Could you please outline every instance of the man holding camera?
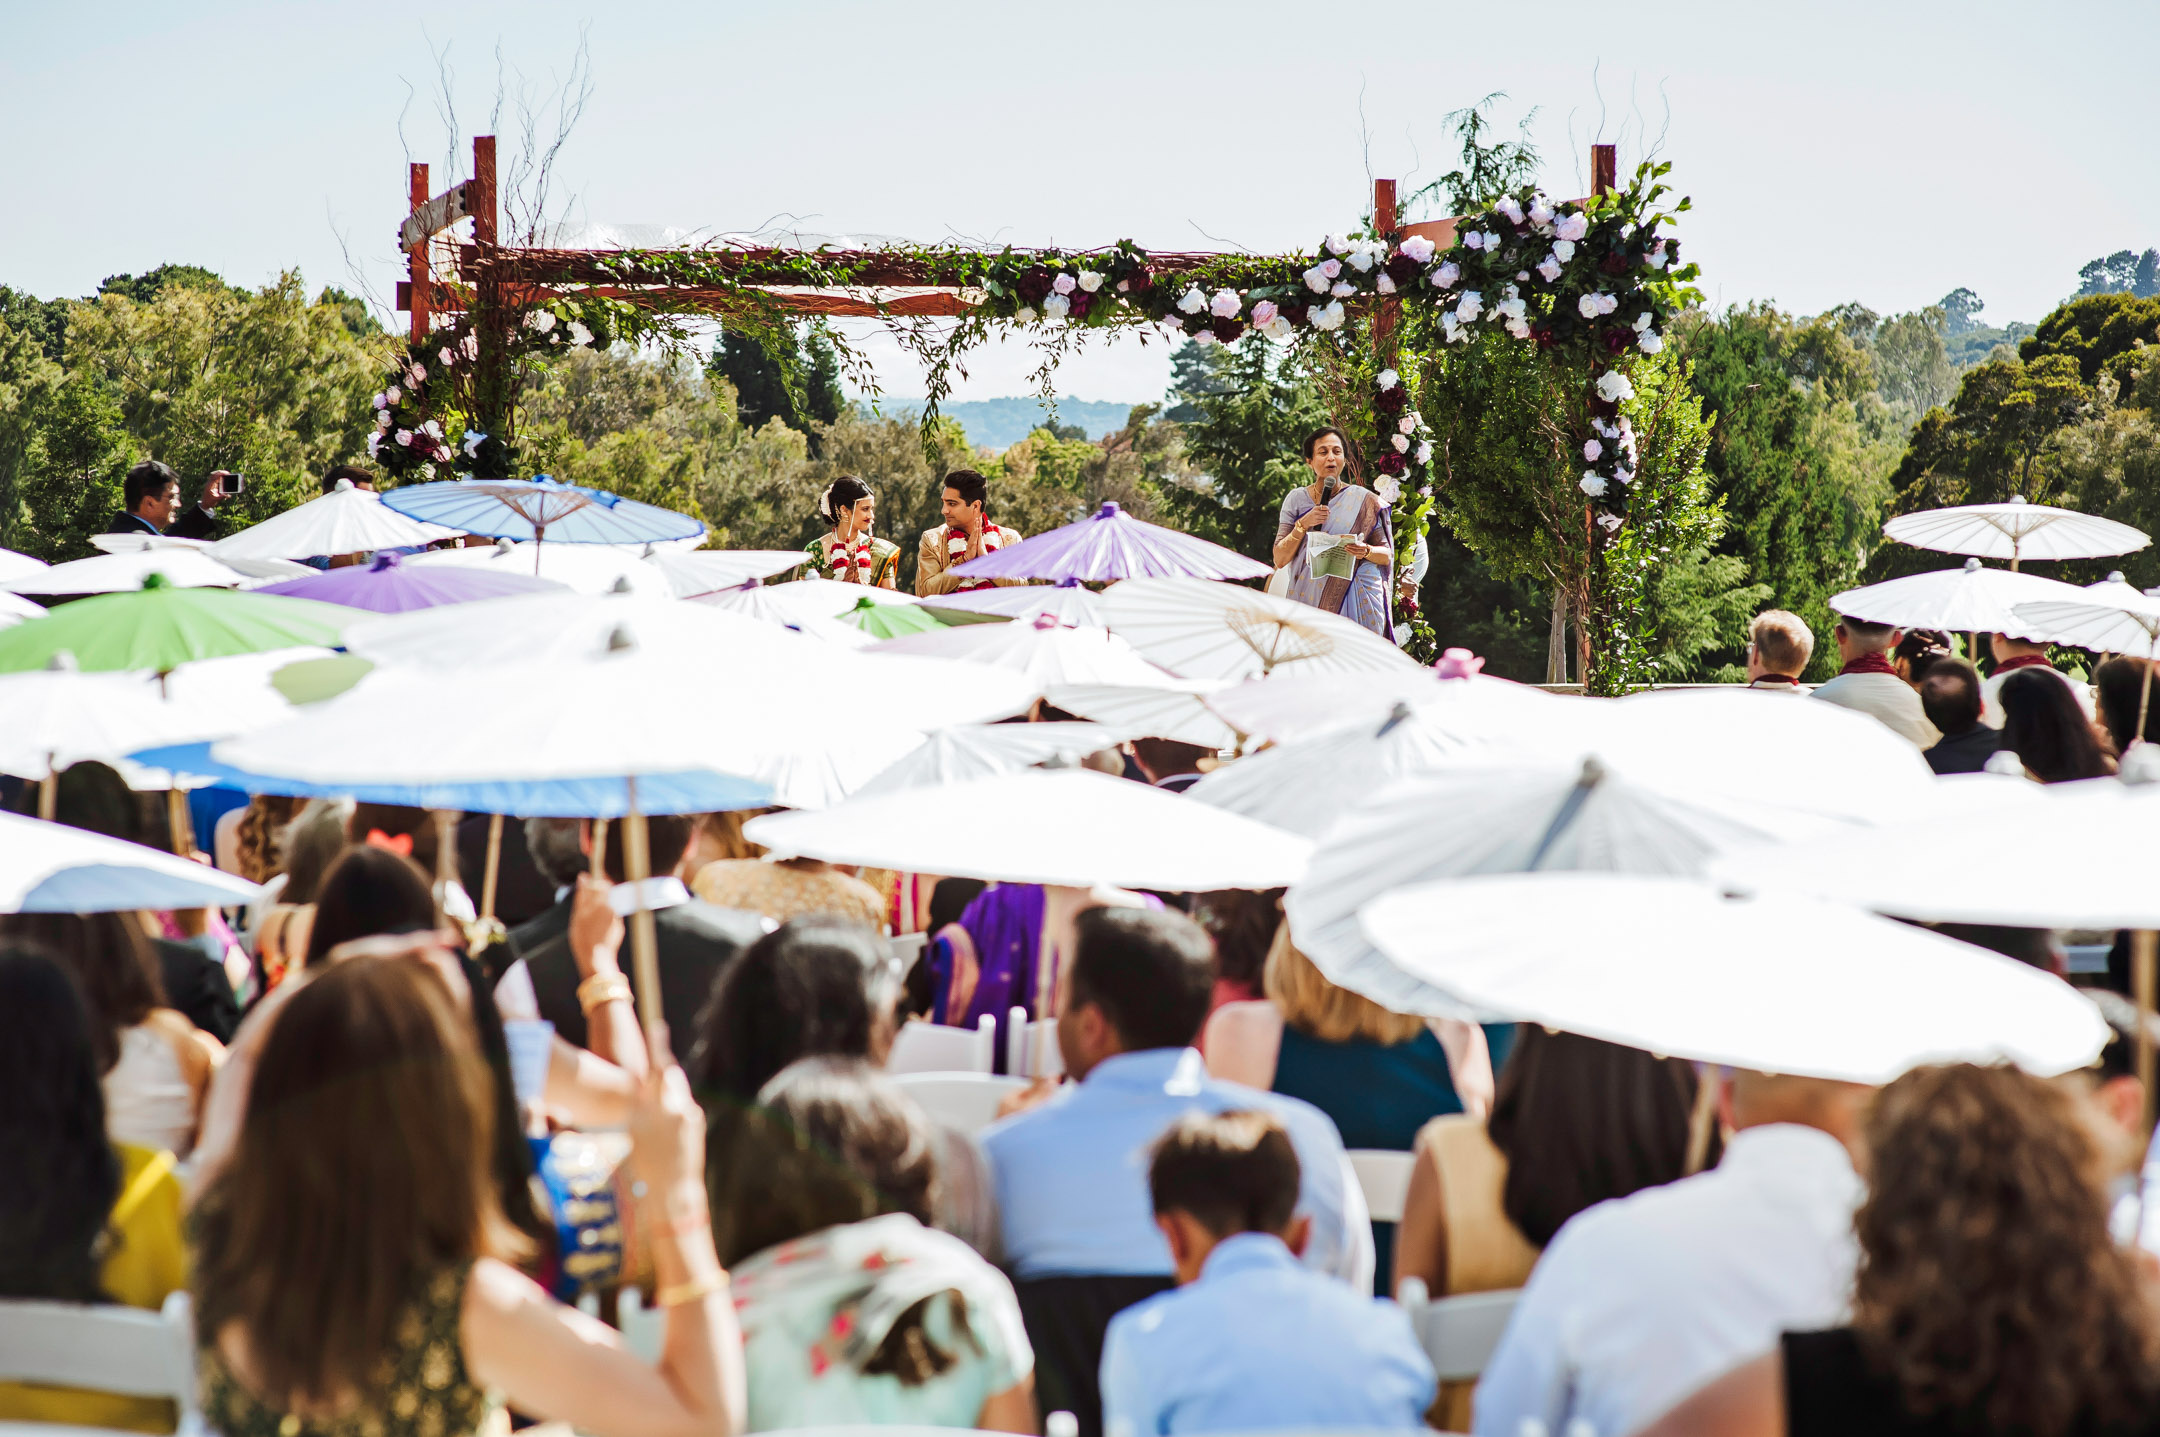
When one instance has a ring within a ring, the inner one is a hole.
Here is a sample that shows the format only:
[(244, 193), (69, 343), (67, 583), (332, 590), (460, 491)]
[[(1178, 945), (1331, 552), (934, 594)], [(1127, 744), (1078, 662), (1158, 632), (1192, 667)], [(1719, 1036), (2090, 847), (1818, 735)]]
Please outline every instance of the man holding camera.
[(174, 471), (161, 461), (148, 460), (131, 467), (123, 481), (123, 511), (112, 519), (104, 532), (162, 534), (191, 539), (211, 539), (217, 532), (216, 511), (227, 498), (237, 496), (242, 486), (241, 475), (228, 471), (213, 471), (206, 480), (195, 505), (181, 513), (180, 483)]

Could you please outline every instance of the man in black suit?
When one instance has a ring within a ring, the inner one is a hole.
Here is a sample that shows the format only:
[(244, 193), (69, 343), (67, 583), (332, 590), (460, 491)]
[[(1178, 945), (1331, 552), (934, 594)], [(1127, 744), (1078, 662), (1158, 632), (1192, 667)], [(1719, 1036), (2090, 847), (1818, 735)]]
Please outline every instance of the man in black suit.
[[(757, 915), (717, 907), (692, 898), (672, 876), (652, 879), (653, 887), (671, 890), (648, 901), (654, 912), (664, 1014), (678, 1054), (686, 1054), (697, 1030), (697, 1019), (718, 973), (741, 949), (765, 934), (766, 925)], [(497, 1003), (505, 1017), (540, 1017), (554, 1024), (557, 1035), (578, 1047), (589, 1047), (587, 1017), (577, 992), (585, 974), (570, 944), (565, 898), (563, 929), (525, 948), (495, 990)], [(670, 876), (688, 846), (693, 820), (679, 815), (647, 818), (651, 870)], [(619, 833), (612, 824), (603, 864), (613, 882), (624, 882)], [(580, 849), (590, 853), (592, 828), (589, 821), (580, 823)], [(629, 969), (629, 939), (624, 939), (624, 968)]]
[(520, 828), (530, 863), (551, 887), (553, 903), (507, 929), (505, 966), (567, 931), (572, 911), (576, 878), (589, 869), (589, 841), (585, 839), (583, 819), (534, 818), (521, 821)]
[(1976, 669), (1962, 660), (1943, 659), (1930, 667), (1918, 690), (1926, 717), (1944, 736), (1922, 755), (1937, 775), (1981, 772), (2000, 745), (2001, 731), (1982, 723), (1982, 686)]
[(216, 511), (226, 497), (227, 470), (210, 474), (195, 505), (182, 514), (179, 479), (172, 469), (161, 461), (148, 460), (131, 467), (123, 482), (123, 511), (112, 519), (104, 532), (162, 534), (183, 538), (208, 539), (217, 531)]

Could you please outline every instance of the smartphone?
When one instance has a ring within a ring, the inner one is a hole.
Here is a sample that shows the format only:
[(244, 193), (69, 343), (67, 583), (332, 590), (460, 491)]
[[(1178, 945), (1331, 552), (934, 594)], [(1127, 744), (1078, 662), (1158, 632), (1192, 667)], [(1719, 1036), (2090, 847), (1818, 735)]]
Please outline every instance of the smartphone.
[(209, 478), (222, 479), (224, 495), (228, 498), (237, 497), (245, 487), (244, 475), (235, 471), (213, 471)]

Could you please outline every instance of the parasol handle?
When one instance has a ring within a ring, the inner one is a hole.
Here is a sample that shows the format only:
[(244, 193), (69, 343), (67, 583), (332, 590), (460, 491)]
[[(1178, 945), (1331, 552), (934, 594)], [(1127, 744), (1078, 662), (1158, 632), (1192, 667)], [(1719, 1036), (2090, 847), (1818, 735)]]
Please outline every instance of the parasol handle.
[(2141, 929), (2130, 934), (2131, 983), (2137, 1012), (2137, 1028), (2135, 1046), (2135, 1070), (2144, 1090), (2144, 1131), (2151, 1132), (2155, 1121), (2156, 1105), (2154, 1088), (2155, 1068), (2155, 1051), (2151, 1029), (2155, 1008), (2156, 968), (2156, 950), (2160, 950), (2160, 931)]
[(498, 813), (490, 816), (481, 904), (479, 916), (483, 923), (493, 918), (497, 891), (499, 864), (504, 821), (503, 816)]
[(1707, 1160), (1710, 1138), (1715, 1124), (1722, 1081), (1720, 1070), (1715, 1064), (1698, 1065), (1698, 1089), (1691, 1112), (1683, 1176), (1692, 1176), (1702, 1171)]
[(609, 821), (603, 818), (593, 820), (590, 859), (590, 874), (597, 879), (605, 879), (605, 858), (608, 839)]
[(633, 887), (634, 903), (630, 924), (636, 993), (649, 1048), (656, 1066), (665, 1061), (660, 1038), (665, 1022), (662, 1006), (654, 914), (645, 905), (644, 881), (650, 876), (648, 837), (644, 816), (639, 810), (634, 776), (625, 779), (627, 812), (623, 821), (623, 849), (626, 877)]
[(186, 795), (181, 789), (174, 788), (167, 791), (167, 811), (170, 843), (174, 853), (183, 858), (189, 857), (193, 851), (192, 826), (188, 818)]
[(439, 808), (433, 812), (437, 843), (434, 885), (438, 924), (442, 924), (447, 918), (445, 910), (449, 890), (457, 875), (455, 827), (459, 815), (454, 811)]

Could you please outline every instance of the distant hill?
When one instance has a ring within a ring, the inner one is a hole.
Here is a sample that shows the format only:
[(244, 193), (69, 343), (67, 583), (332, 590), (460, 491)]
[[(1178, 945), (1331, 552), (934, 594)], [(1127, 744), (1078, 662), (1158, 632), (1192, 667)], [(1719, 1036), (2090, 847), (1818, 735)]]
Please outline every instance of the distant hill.
[[(949, 402), (941, 406), (941, 413), (959, 421), (974, 445), (999, 451), (1025, 438), (1027, 434), (1049, 422), (1048, 414), (1038, 398), (1016, 396), (973, 401)], [(1056, 408), (1059, 424), (1082, 426), (1090, 439), (1100, 439), (1123, 428), (1133, 404), (1126, 402), (1091, 401), (1061, 398)], [(880, 412), (891, 415), (921, 411), (922, 400), (885, 398), (879, 402)]]

